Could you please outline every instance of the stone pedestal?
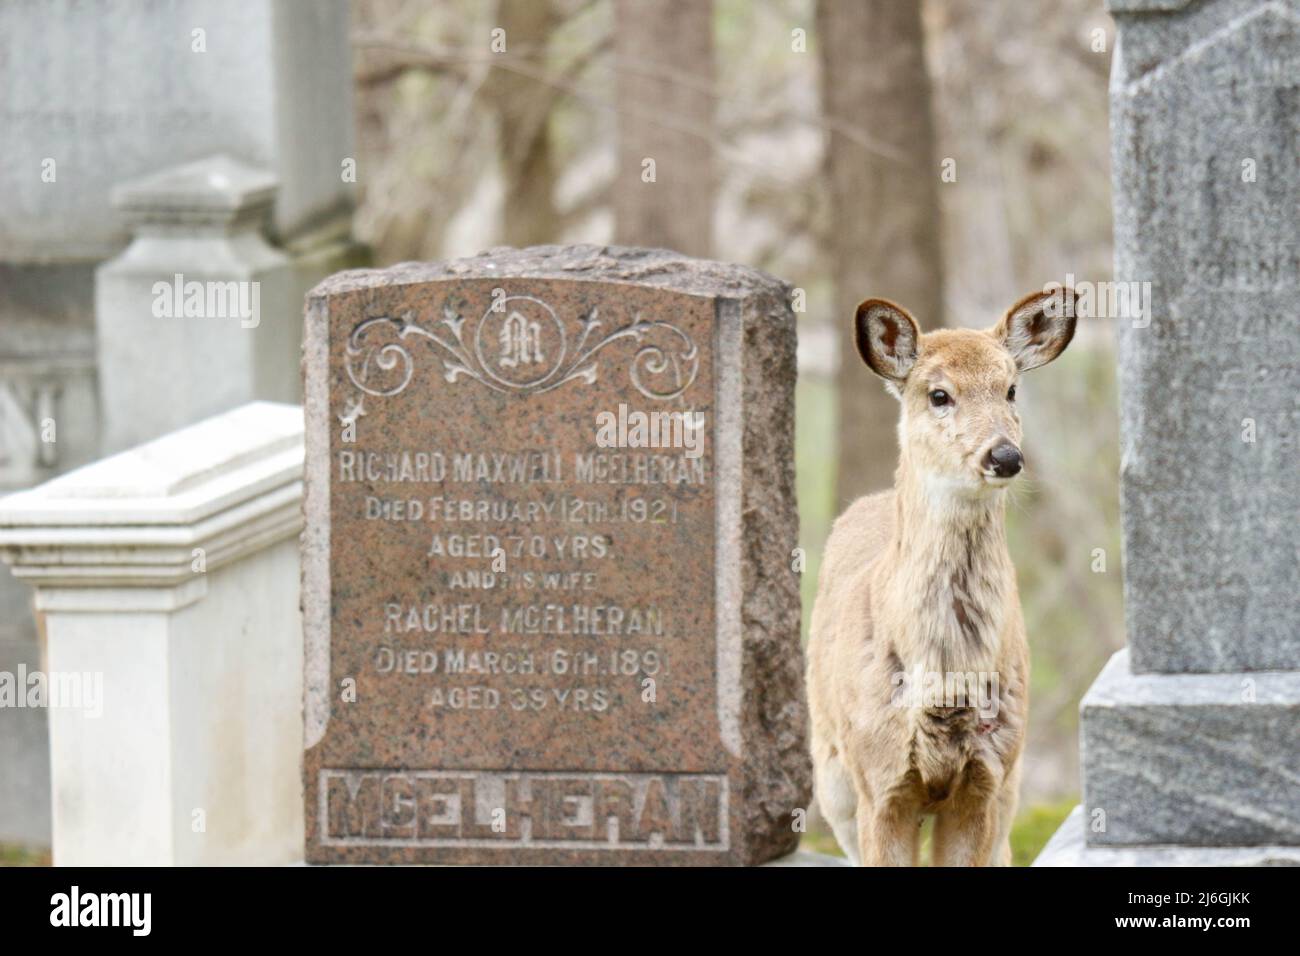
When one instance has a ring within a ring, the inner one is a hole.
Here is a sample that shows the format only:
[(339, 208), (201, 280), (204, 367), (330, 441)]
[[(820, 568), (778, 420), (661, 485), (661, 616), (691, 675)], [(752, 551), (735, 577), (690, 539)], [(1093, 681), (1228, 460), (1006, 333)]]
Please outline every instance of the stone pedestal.
[(1212, 847), (1169, 845), (1097, 846), (1087, 843), (1088, 828), (1082, 806), (1077, 806), (1031, 865), (1038, 867), (1171, 867), (1288, 866), (1300, 865), (1300, 847), (1271, 845), (1236, 847)]
[(1134, 674), (1127, 649), (1114, 656), (1083, 699), (1081, 751), (1085, 804), (1099, 827), (1090, 830), (1089, 841), (1094, 846), (1183, 844), (1205, 846), (1300, 845), (1300, 671), (1190, 674)]
[(115, 205), (133, 225), (135, 240), (122, 254), (100, 266), (95, 280), (100, 385), (103, 399), (103, 450), (115, 452), (254, 399), (294, 401), (300, 393), (294, 370), (300, 347), (300, 329), (288, 257), (265, 241), (261, 232), (276, 191), (274, 177), (223, 155), (162, 171), (114, 190)]
[(0, 553), (18, 579), (32, 586), (46, 641), (45, 668), (18, 687), (26, 707), (43, 707), (49, 716), (55, 864), (63, 865), (277, 864), (301, 857), (303, 822), (299, 777), (301, 654), (297, 545), (302, 484), (302, 415), (298, 406), (254, 403), (0, 500)]
[(1111, 86), (1117, 281), (1150, 283), (1151, 321), (1120, 321), (1121, 490), (1128, 647), (1113, 658), (1081, 703), (1081, 738), (1084, 802), (1039, 859), (1041, 864), (1198, 864), (1300, 862), (1300, 565), (1296, 551), (1300, 496), (1296, 475), (1300, 434), (1300, 345), (1295, 316), (1300, 284), (1300, 219), (1294, 214), (1300, 171), (1300, 7), (1295, 3), (1252, 0), (1110, 0), (1119, 27)]

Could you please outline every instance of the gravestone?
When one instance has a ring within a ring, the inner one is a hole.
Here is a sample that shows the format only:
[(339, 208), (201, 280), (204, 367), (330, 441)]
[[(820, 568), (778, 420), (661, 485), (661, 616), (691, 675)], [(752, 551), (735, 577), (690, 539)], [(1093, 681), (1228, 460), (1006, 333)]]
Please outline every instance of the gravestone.
[(1119, 28), (1111, 85), (1117, 280), (1150, 282), (1150, 319), (1120, 322), (1121, 492), (1128, 647), (1111, 661), (1083, 700), (1081, 730), (1084, 806), (1045, 850), (1043, 861), (1101, 864), (1300, 862), (1300, 809), (1295, 780), (1300, 754), (1300, 566), (1297, 560), (1300, 354), (1296, 307), (1300, 286), (1300, 218), (1295, 214), (1300, 170), (1300, 5), (1254, 0), (1110, 0)]
[(794, 322), (786, 285), (754, 270), (643, 250), (587, 246), (488, 252), (474, 259), (339, 274), (309, 296), (304, 360), (307, 430), (304, 554), (306, 859), (311, 862), (751, 864), (790, 852), (811, 793), (802, 686), (793, 463)]

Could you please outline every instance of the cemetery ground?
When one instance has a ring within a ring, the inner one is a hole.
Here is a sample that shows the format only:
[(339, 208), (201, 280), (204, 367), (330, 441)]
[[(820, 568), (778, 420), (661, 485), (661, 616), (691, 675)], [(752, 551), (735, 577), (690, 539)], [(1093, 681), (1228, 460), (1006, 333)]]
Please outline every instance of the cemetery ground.
[[(1076, 804), (1076, 800), (1070, 799), (1057, 803), (1042, 803), (1021, 807), (1011, 837), (1014, 866), (1029, 866)], [(0, 866), (51, 866), (51, 857), (49, 850), (10, 845), (0, 845)], [(801, 841), (801, 850), (842, 857), (843, 853), (828, 829), (820, 819), (815, 821)], [(922, 846), (922, 859), (928, 856), (930, 824), (926, 824)]]
[[(1076, 804), (1075, 798), (1057, 803), (1040, 803), (1021, 807), (1011, 833), (1013, 867), (1029, 867), (1051, 837), (1064, 821)], [(829, 829), (819, 818), (801, 841), (801, 850), (843, 857), (843, 852)], [(927, 864), (930, 857), (930, 839), (933, 823), (931, 819), (925, 823), (922, 831), (921, 858)]]

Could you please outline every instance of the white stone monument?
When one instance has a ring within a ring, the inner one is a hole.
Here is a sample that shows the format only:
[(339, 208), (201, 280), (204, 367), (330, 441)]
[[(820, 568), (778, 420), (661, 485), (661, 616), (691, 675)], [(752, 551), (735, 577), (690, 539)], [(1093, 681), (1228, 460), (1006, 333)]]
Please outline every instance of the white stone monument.
[(46, 641), (43, 667), (23, 680), (24, 704), (48, 711), (53, 789), (53, 852), (55, 865), (121, 865), (278, 864), (301, 859), (303, 826), (300, 770), (302, 657), (298, 541), (302, 520), (303, 419), (299, 406), (257, 401), (0, 500), (0, 553), (18, 579), (32, 586)]

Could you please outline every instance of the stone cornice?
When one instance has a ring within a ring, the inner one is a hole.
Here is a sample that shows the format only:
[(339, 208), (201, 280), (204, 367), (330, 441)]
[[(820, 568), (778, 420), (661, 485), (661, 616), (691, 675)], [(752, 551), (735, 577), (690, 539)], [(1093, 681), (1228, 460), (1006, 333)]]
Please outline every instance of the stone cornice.
[(142, 588), (177, 587), (234, 560), (297, 534), (300, 530), (303, 465), (302, 415), (300, 407), (257, 401), (69, 473), (37, 487), (0, 499), (0, 556), (12, 566), (14, 575), (40, 588)]

